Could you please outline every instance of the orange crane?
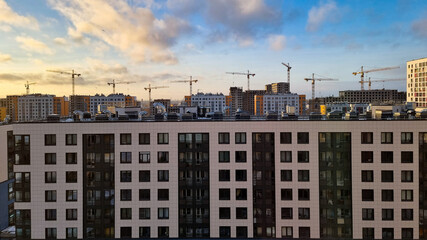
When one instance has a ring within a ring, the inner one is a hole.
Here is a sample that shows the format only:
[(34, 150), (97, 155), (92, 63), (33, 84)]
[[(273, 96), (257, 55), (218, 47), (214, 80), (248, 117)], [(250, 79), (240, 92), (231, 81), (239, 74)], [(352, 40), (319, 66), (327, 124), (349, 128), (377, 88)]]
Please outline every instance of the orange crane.
[(152, 87), (150, 83), (149, 86), (144, 88), (144, 90), (148, 90), (149, 92), (149, 104), (151, 104), (151, 93), (152, 89), (166, 88), (170, 88), (167, 86), (154, 86)]
[(287, 72), (288, 82), (289, 92), (290, 90), (290, 71), (292, 67), (288, 64), (290, 63), (286, 64), (282, 62), (282, 66), (283, 64), (286, 68), (287, 66)]
[(371, 80), (370, 76), (368, 79), (368, 81), (363, 81), (368, 83), (368, 87), (370, 87), (367, 89), (371, 90), (371, 83), (374, 82), (381, 82), (396, 81), (404, 81), (408, 80), (403, 78), (401, 79), (379, 79)]
[(254, 73), (250, 73), (248, 69), (248, 72), (247, 73), (237, 72), (226, 72), (226, 74), (239, 75), (246, 75), (247, 77), (248, 85), (248, 89), (246, 90), (250, 90), (250, 79), (251, 75), (253, 78), (255, 75)]
[(115, 82), (114, 78), (112, 82), (110, 82), (106, 83), (110, 86), (111, 84), (113, 87), (113, 94), (115, 94), (115, 88), (116, 84), (126, 84), (137, 83), (133, 81), (123, 82), (124, 81), (120, 82)]
[(190, 76), (190, 80), (181, 80), (171, 81), (174, 82), (182, 82), (186, 83), (188, 82), (190, 86), (190, 96), (192, 96), (192, 86), (193, 82), (196, 83), (199, 81), (196, 79), (192, 79), (192, 76)]
[(315, 97), (315, 81), (338, 81), (338, 79), (328, 78), (315, 78), (314, 73), (312, 75), (312, 78), (304, 78), (304, 81), (305, 79), (308, 83), (308, 81), (312, 81), (312, 98), (314, 101)]
[(361, 83), (361, 90), (364, 90), (364, 83), (367, 81), (364, 81), (365, 73), (381, 71), (390, 70), (400, 68), (399, 66), (388, 67), (382, 68), (372, 69), (368, 70), (364, 70), (363, 66), (361, 66), (361, 71), (359, 72), (353, 72), (352, 74), (356, 76), (358, 74), (362, 75), (361, 76), (361, 80), (358, 82)]
[(30, 82), (30, 84), (27, 80), (27, 83), (25, 85), (26, 90), (26, 94), (29, 95), (30, 94), (30, 90), (29, 89), (30, 85), (33, 85), (37, 83), (35, 82)]
[(51, 72), (63, 74), (66, 74), (71, 75), (72, 79), (72, 96), (75, 96), (75, 76), (80, 77), (81, 75), (82, 74), (76, 73), (75, 74), (74, 70), (71, 70), (71, 72), (66, 71), (52, 70), (47, 70), (45, 71)]

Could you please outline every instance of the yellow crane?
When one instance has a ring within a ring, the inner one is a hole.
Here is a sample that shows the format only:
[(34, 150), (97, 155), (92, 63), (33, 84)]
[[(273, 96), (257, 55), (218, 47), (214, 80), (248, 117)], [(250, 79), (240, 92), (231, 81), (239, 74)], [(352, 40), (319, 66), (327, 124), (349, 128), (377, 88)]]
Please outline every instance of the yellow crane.
[(117, 93), (115, 92), (115, 88), (116, 84), (126, 84), (137, 83), (133, 81), (123, 81), (115, 82), (114, 78), (112, 81), (113, 82), (110, 82), (106, 83), (110, 86), (111, 84), (113, 87), (113, 94)]
[(186, 83), (188, 82), (190, 86), (190, 96), (192, 96), (192, 86), (193, 82), (196, 83), (199, 81), (196, 79), (192, 79), (192, 76), (190, 76), (190, 80), (181, 80), (171, 81), (174, 82), (182, 82)]
[(328, 78), (315, 78), (314, 73), (312, 74), (312, 78), (304, 78), (304, 80), (308, 82), (308, 81), (312, 81), (312, 98), (314, 101), (315, 97), (315, 82), (318, 81), (338, 81), (338, 79)]
[(51, 72), (63, 74), (71, 75), (72, 79), (72, 96), (75, 96), (75, 76), (79, 77), (82, 75), (78, 73), (73, 72), (75, 71), (73, 70), (70, 71), (72, 72), (67, 71), (51, 70), (47, 70), (45, 71)]
[(382, 82), (397, 81), (404, 81), (408, 80), (403, 78), (401, 79), (379, 79), (371, 80), (370, 76), (368, 79), (368, 81), (363, 81), (366, 83), (368, 83), (368, 89), (371, 90), (371, 83), (374, 82)]
[(248, 90), (250, 90), (250, 77), (254, 77), (255, 75), (254, 73), (250, 73), (248, 69), (248, 72), (247, 73), (239, 72), (226, 72), (226, 74), (239, 75), (246, 75), (247, 77)]
[(30, 93), (30, 88), (29, 90), (30, 85), (38, 84), (35, 82), (30, 82), (26, 81), (28, 82), (25, 84), (26, 92), (26, 94), (29, 95)]
[(149, 104), (151, 104), (151, 93), (152, 89), (166, 88), (170, 88), (167, 86), (154, 86), (152, 87), (150, 83), (149, 86), (144, 88), (144, 90), (148, 90), (149, 92)]
[(364, 90), (364, 84), (366, 81), (364, 79), (366, 73), (381, 71), (390, 70), (399, 68), (399, 66), (388, 67), (373, 69), (368, 70), (364, 70), (363, 66), (361, 66), (361, 71), (357, 72), (353, 72), (352, 74), (356, 76), (358, 74), (360, 74), (361, 78), (362, 79), (358, 82), (361, 83), (361, 90)]

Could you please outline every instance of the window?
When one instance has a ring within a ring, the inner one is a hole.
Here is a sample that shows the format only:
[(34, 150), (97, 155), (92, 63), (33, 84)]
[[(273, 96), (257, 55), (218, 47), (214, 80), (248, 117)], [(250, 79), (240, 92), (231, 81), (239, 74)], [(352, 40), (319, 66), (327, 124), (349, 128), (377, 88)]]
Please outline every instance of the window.
[(158, 200), (161, 201), (165, 201), (169, 200), (169, 189), (158, 189)]
[(77, 220), (77, 209), (66, 209), (66, 220)]
[(406, 170), (408, 171), (401, 171), (401, 182), (413, 182), (413, 171), (412, 171)]
[(362, 220), (374, 220), (374, 209), (372, 208), (362, 208)]
[(219, 151), (219, 162), (230, 162), (230, 152), (228, 151)]
[(132, 199), (132, 190), (130, 189), (121, 189), (120, 192), (120, 200), (123, 201), (131, 201)]
[(401, 201), (413, 201), (413, 190), (401, 190)]
[(309, 133), (307, 132), (298, 132), (297, 135), (297, 140), (298, 144), (309, 144)]
[(401, 135), (401, 144), (412, 144), (413, 142), (413, 133), (411, 132), (402, 132)]
[(150, 227), (140, 227), (139, 230), (139, 237), (142, 238), (150, 238), (151, 236), (150, 231)]
[(361, 144), (372, 144), (373, 142), (373, 133), (371, 132), (362, 132), (361, 135)]
[(227, 226), (220, 226), (219, 229), (219, 237), (222, 238), (230, 238), (231, 236), (231, 227)]
[(158, 163), (168, 163), (169, 161), (169, 152), (158, 152)]
[(390, 221), (394, 220), (394, 209), (382, 209), (382, 220), (385, 221)]
[(120, 171), (120, 181), (123, 182), (131, 182), (132, 180), (132, 174), (130, 173), (133, 173), (129, 170), (124, 170), (126, 171)]
[(301, 182), (308, 182), (309, 180), (309, 170), (298, 170), (298, 181)]
[(66, 190), (66, 201), (77, 201), (77, 190)]
[(230, 200), (230, 189), (228, 188), (220, 188), (219, 191), (219, 200)]
[(131, 145), (131, 134), (129, 133), (124, 133), (120, 134), (120, 145)]
[(230, 181), (230, 170), (219, 170), (219, 181)]
[(45, 239), (56, 239), (57, 237), (57, 229), (55, 228), (45, 228)]
[(239, 207), (237, 207), (236, 210), (236, 219), (247, 219), (247, 208)]
[(374, 180), (374, 174), (373, 170), (362, 170), (361, 172), (362, 176), (361, 178), (362, 182), (373, 182)]
[(236, 191), (236, 200), (247, 200), (247, 189), (243, 188), (237, 188)]
[(281, 189), (281, 200), (292, 200), (293, 196), (292, 195), (292, 189)]
[(56, 183), (56, 171), (51, 171), (53, 172), (45, 172), (45, 183)]
[(163, 227), (158, 227), (158, 238), (169, 238), (169, 227), (161, 226)]
[(381, 143), (384, 144), (392, 144), (393, 142), (393, 133), (391, 132), (382, 132), (381, 135)]
[(298, 200), (310, 200), (310, 189), (298, 189)]
[(401, 163), (413, 163), (413, 152), (409, 151), (402, 151), (401, 154)]
[(292, 181), (292, 170), (281, 170), (281, 181)]
[(281, 208), (281, 219), (293, 219), (293, 209), (291, 208)]
[(400, 238), (405, 240), (408, 239), (413, 239), (413, 228), (402, 228), (402, 238)]
[(413, 209), (401, 209), (401, 220), (405, 221), (409, 221), (413, 220)]
[(45, 146), (55, 146), (56, 144), (56, 135), (54, 134), (45, 134)]
[(362, 157), (361, 162), (364, 163), (373, 163), (373, 151), (362, 151), (361, 154), (361, 159)]
[(45, 220), (48, 221), (55, 221), (57, 218), (57, 210), (55, 209), (45, 209)]
[(281, 229), (282, 234), (282, 238), (293, 238), (293, 227), (287, 226), (283, 227)]
[(139, 136), (139, 144), (142, 145), (149, 145), (150, 143), (150, 133), (140, 133)]
[(374, 228), (362, 228), (362, 237), (363, 239), (367, 239), (372, 240), (370, 239), (375, 239), (374, 234)]
[(150, 182), (150, 171), (148, 170), (143, 170), (139, 171), (139, 182)]
[(77, 228), (66, 228), (66, 238), (69, 239), (71, 238), (76, 239), (77, 237)]
[(237, 132), (239, 133), (235, 133), (235, 143), (238, 144), (246, 144), (246, 133), (244, 132)]
[(218, 136), (218, 143), (221, 144), (228, 144), (230, 143), (229, 138), (230, 138), (229, 133), (219, 133)]
[(394, 229), (392, 228), (382, 228), (382, 239), (387, 239), (391, 240), (394, 239)]
[(66, 183), (77, 183), (77, 171), (67, 171), (66, 174)]
[(46, 191), (45, 192), (45, 202), (56, 202), (56, 190), (48, 190)]
[(247, 155), (246, 151), (236, 151), (235, 154), (235, 162), (246, 162), (247, 160)]
[(362, 189), (362, 201), (374, 201), (374, 190), (370, 189)]
[(139, 163), (150, 163), (150, 152), (139, 152)]
[(139, 200), (142, 201), (149, 201), (150, 199), (150, 189), (139, 189)]
[(280, 158), (281, 162), (292, 162), (292, 152), (290, 151), (281, 151), (280, 154)]
[(382, 201), (386, 201), (391, 202), (389, 201), (394, 201), (394, 190), (390, 189), (385, 189), (381, 191), (382, 195)]
[(236, 229), (236, 238), (247, 238), (248, 236), (248, 230), (246, 226), (237, 226)]
[(381, 170), (381, 182), (393, 182), (393, 171), (387, 171), (383, 170), (382, 172)]
[(169, 144), (169, 134), (167, 133), (159, 133), (157, 134), (158, 140), (158, 144)]
[(309, 239), (310, 237), (310, 227), (299, 227), (299, 237), (300, 239), (304, 238), (305, 239)]
[(236, 170), (235, 173), (235, 181), (247, 181), (247, 171), (245, 170)]
[(66, 153), (66, 164), (77, 164), (77, 153)]
[(298, 151), (298, 162), (302, 163), (305, 162), (305, 163), (309, 162), (309, 152), (307, 151)]
[(132, 219), (132, 208), (120, 208), (120, 219), (123, 220), (128, 220)]
[(120, 155), (120, 162), (123, 163), (131, 163), (132, 161), (132, 152), (121, 152)]
[(280, 143), (283, 144), (292, 144), (292, 133), (290, 132), (281, 132), (280, 135)]
[(52, 165), (56, 164), (56, 153), (45, 153), (45, 164), (50, 165)]
[(150, 219), (150, 208), (139, 208), (139, 219)]
[(161, 182), (168, 182), (169, 180), (169, 171), (167, 170), (158, 170), (158, 181)]
[(393, 163), (393, 152), (391, 151), (382, 151), (381, 154), (381, 163)]
[(310, 219), (310, 208), (298, 208), (298, 219)]
[(219, 208), (219, 219), (230, 219), (230, 208), (226, 207), (223, 207)]
[(77, 145), (77, 134), (66, 134), (66, 145)]
[(120, 227), (120, 238), (131, 238), (132, 232), (132, 227)]
[(169, 219), (169, 208), (158, 208), (158, 219)]

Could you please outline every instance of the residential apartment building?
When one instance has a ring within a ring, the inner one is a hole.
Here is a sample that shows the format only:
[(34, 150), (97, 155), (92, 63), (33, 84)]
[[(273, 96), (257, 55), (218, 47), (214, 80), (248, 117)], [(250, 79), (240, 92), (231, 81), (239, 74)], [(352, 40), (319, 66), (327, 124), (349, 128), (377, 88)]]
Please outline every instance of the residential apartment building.
[(239, 87), (230, 87), (229, 96), (231, 96), (231, 115), (235, 115), (238, 109), (242, 109), (243, 107), (243, 88)]
[(257, 95), (262, 95), (266, 94), (266, 91), (264, 90), (248, 90), (244, 92), (243, 93), (243, 97), (242, 110), (248, 111), (250, 115), (254, 115), (255, 97)]
[(255, 99), (254, 106), (254, 115), (264, 115), (270, 112), (280, 113), (283, 111), (289, 113), (289, 109), (293, 108), (294, 110), (293, 114), (299, 115), (299, 98), (298, 94), (293, 94), (268, 94), (259, 96), (257, 95), (253, 98)]
[(375, 89), (371, 90), (351, 90), (339, 91), (339, 98), (325, 98), (325, 103), (331, 103), (330, 101), (336, 102), (359, 103), (402, 103), (406, 101), (406, 92), (398, 92), (397, 90), (379, 89)]
[(307, 104), (306, 99), (306, 95), (299, 95), (299, 115), (306, 115), (307, 108), (306, 106)]
[(76, 95), (72, 96), (71, 94), (70, 99), (70, 112), (71, 114), (75, 111), (88, 112), (90, 111), (91, 104), (90, 106), (90, 96), (88, 95)]
[(265, 85), (265, 89), (267, 93), (273, 94), (286, 93), (290, 93), (289, 83), (285, 82), (279, 82), (277, 83), (273, 83)]
[(69, 102), (67, 97), (65, 96), (61, 97), (54, 97), (53, 100), (53, 113), (56, 114), (61, 115), (59, 116), (63, 117), (69, 116)]
[(9, 95), (6, 97), (7, 107), (7, 114), (13, 122), (18, 121), (18, 98), (21, 96), (19, 95)]
[(18, 98), (18, 121), (20, 122), (37, 121), (47, 119), (47, 116), (53, 114), (53, 109), (54, 95), (30, 94), (32, 95), (23, 95)]
[(427, 108), (426, 88), (427, 82), (427, 58), (423, 58), (419, 59), (412, 60), (407, 62), (407, 99), (406, 97), (407, 102), (412, 102), (416, 103), (416, 107), (423, 108)]
[(98, 106), (100, 105), (104, 105), (108, 107), (122, 107), (122, 108), (126, 106), (126, 100), (125, 95), (121, 94), (111, 94), (107, 96), (106, 96), (102, 94), (97, 94), (94, 96), (90, 96), (90, 101), (89, 112), (94, 115), (99, 112), (98, 111)]
[(6, 176), (14, 176), (15, 216), (17, 237), (41, 239), (46, 238), (208, 238), (292, 238), (417, 239), (427, 237), (427, 201), (423, 200), (427, 193), (427, 169), (424, 165), (427, 160), (427, 125), (425, 121), (258, 121), (122, 122), (28, 123), (0, 126), (0, 161), (2, 165), (0, 178), (3, 182)]
[(193, 94), (191, 97), (191, 102), (192, 106), (196, 106), (205, 108), (209, 108), (211, 112), (222, 112), (225, 110), (226, 104), (226, 96), (225, 96), (221, 93), (222, 94), (202, 93), (196, 93), (198, 94)]

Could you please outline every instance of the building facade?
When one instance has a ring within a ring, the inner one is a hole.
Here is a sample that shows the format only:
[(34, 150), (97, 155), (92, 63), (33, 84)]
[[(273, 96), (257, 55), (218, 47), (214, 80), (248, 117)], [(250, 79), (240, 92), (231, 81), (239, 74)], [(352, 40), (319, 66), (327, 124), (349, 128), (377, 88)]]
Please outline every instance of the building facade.
[(215, 112), (222, 112), (225, 110), (226, 104), (226, 97), (222, 94), (217, 94), (205, 93), (207, 94), (201, 93), (196, 93), (198, 94), (193, 94), (191, 97), (191, 102), (192, 106), (204, 107), (205, 108), (210, 108), (210, 111)]
[(122, 107), (122, 108), (126, 106), (126, 99), (125, 95), (121, 94), (111, 94), (107, 96), (103, 95), (96, 94), (95, 96), (90, 96), (90, 101), (89, 112), (93, 115), (94, 115), (99, 112), (98, 111), (98, 106), (100, 105), (104, 105), (108, 107)]
[(293, 114), (299, 115), (299, 98), (298, 94), (268, 94), (259, 96), (257, 94), (254, 98), (254, 115), (264, 115), (270, 112), (280, 113), (283, 111), (290, 114), (289, 109), (292, 108), (295, 110)]
[(54, 113), (53, 111), (54, 107), (53, 105), (54, 99), (54, 95), (30, 94), (32, 95), (24, 95), (18, 98), (18, 121), (20, 122), (37, 121), (47, 119), (47, 116)]
[(242, 109), (248, 112), (249, 112), (250, 115), (254, 115), (255, 97), (257, 95), (262, 95), (266, 94), (266, 91), (264, 90), (248, 90), (244, 92), (243, 93), (243, 98)]
[(406, 92), (398, 92), (397, 90), (377, 89), (371, 90), (351, 90), (339, 91), (339, 98), (332, 98), (334, 97), (324, 99), (325, 103), (331, 103), (331, 101), (336, 102), (359, 103), (402, 103), (406, 101)]
[(265, 85), (265, 89), (267, 93), (274, 94), (286, 93), (290, 93), (289, 83), (285, 82), (280, 82), (276, 83), (273, 83)]
[(230, 87), (229, 96), (231, 96), (231, 108), (230, 106), (231, 111), (231, 115), (235, 115), (238, 109), (242, 109), (243, 107), (243, 88), (239, 87)]
[(412, 102), (416, 103), (416, 107), (421, 108), (427, 108), (426, 88), (427, 78), (427, 58), (423, 58), (419, 59), (413, 60), (407, 62), (407, 99), (406, 97), (407, 102)]
[(53, 100), (53, 113), (56, 114), (61, 115), (59, 116), (63, 117), (69, 116), (69, 101), (67, 97), (63, 96), (64, 97), (54, 97)]

